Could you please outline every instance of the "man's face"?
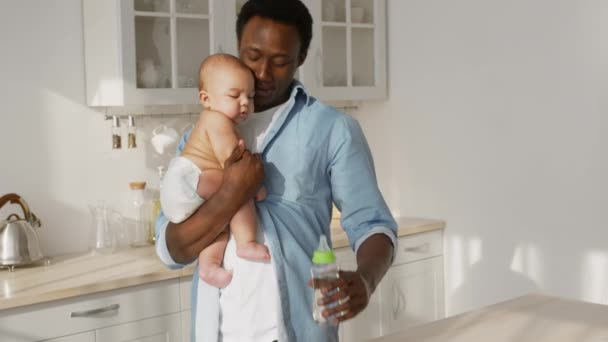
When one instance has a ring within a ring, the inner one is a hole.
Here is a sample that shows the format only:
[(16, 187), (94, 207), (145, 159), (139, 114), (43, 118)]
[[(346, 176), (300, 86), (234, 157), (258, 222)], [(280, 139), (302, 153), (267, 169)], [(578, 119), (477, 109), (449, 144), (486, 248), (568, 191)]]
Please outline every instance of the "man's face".
[(295, 27), (256, 16), (251, 18), (244, 27), (239, 44), (239, 57), (252, 70), (255, 77), (255, 93), (254, 102), (256, 111), (262, 111), (280, 104), (287, 100), (289, 93), (289, 88), (293, 80), (296, 69), (304, 62), (305, 55), (300, 54), (300, 40), (298, 32)]

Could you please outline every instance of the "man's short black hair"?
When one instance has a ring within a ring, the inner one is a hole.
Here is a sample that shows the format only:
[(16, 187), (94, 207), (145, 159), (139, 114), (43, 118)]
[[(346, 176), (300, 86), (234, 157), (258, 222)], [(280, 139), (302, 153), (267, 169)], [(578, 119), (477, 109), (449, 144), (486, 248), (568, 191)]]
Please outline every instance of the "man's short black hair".
[(236, 28), (238, 42), (240, 43), (243, 29), (247, 22), (253, 17), (257, 16), (269, 19), (289, 25), (294, 26), (297, 30), (300, 36), (301, 44), (300, 55), (306, 55), (312, 38), (312, 17), (306, 6), (299, 0), (248, 0), (242, 7), (238, 16)]

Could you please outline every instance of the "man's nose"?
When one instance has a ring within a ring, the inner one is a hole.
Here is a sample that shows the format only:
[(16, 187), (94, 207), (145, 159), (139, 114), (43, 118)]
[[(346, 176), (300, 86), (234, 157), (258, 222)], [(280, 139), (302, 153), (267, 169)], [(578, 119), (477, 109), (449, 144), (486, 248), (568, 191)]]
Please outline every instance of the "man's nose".
[(271, 79), (270, 68), (268, 61), (263, 61), (263, 62), (259, 64), (259, 66), (256, 71), (256, 78), (260, 81), (267, 81)]

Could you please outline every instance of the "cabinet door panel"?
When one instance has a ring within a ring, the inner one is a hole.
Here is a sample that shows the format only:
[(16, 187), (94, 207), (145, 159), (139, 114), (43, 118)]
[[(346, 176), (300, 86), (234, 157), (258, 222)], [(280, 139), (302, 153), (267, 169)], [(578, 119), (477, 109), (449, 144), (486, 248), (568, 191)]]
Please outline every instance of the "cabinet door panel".
[[(365, 310), (355, 317), (341, 324), (340, 329), (340, 341), (347, 342), (352, 342), (367, 341), (381, 336), (380, 305), (379, 291), (380, 287), (372, 296)], [(354, 256), (351, 251), (354, 259), (340, 262), (340, 268), (344, 270), (356, 270), (357, 266)]]
[(382, 334), (387, 335), (408, 327), (443, 318), (443, 270), (442, 257), (433, 258), (402, 265), (391, 267), (382, 286), (381, 304), (382, 310)]
[[(340, 341), (349, 342), (367, 341), (370, 339), (381, 336), (380, 305), (380, 286), (372, 296), (365, 310), (356, 317), (341, 324), (339, 329), (340, 337)], [(357, 267), (355, 254), (349, 247), (341, 248), (335, 250), (337, 261), (341, 270), (354, 271)]]
[(102, 329), (96, 330), (96, 342), (173, 342), (181, 340), (181, 332), (180, 313), (177, 313), (119, 325)]
[(386, 98), (386, 0), (304, 0), (313, 17), (313, 36), (306, 61), (300, 68), (301, 80), (312, 95), (326, 101), (339, 101), (377, 99)]
[(191, 310), (186, 310), (188, 311), (183, 311), (180, 313), (181, 317), (182, 342), (190, 342), (191, 340)]
[(2, 336), (26, 336), (23, 341), (36, 341), (93, 330), (128, 322), (155, 317), (179, 311), (179, 286), (177, 278), (165, 281), (73, 298), (25, 307), (6, 310), (0, 310), (0, 341), (4, 342)]

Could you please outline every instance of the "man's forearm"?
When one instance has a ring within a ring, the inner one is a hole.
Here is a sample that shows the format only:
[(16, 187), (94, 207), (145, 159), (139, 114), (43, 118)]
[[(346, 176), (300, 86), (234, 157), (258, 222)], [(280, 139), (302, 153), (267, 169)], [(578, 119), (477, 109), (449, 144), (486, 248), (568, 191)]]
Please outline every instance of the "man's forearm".
[(364, 279), (369, 287), (370, 295), (374, 292), (377, 286), (391, 265), (391, 261), (393, 254), (393, 245), (389, 237), (384, 234), (379, 233), (371, 236), (364, 241), (357, 251), (357, 259), (358, 271)]
[(197, 258), (201, 251), (214, 241), (217, 236), (221, 233), (242, 204), (240, 199), (236, 198), (232, 195), (220, 189), (217, 193), (212, 196), (201, 205), (189, 218), (179, 224), (171, 223), (167, 226), (166, 234), (167, 248), (173, 260), (181, 264), (187, 264)]

